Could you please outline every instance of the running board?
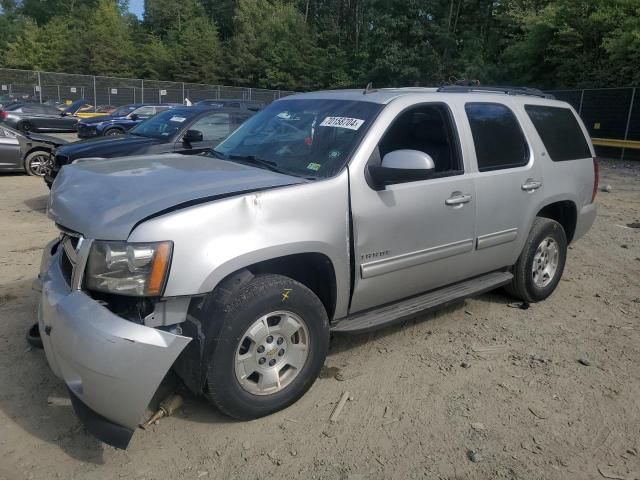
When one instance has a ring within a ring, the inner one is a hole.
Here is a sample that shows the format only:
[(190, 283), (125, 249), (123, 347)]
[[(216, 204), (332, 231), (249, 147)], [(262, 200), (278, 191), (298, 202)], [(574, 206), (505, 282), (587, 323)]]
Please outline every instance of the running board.
[(342, 319), (333, 324), (329, 330), (333, 333), (362, 333), (385, 327), (401, 321), (418, 313), (444, 307), (469, 297), (478, 295), (510, 283), (514, 276), (509, 272), (493, 272), (488, 274), (435, 290), (425, 294), (352, 315)]

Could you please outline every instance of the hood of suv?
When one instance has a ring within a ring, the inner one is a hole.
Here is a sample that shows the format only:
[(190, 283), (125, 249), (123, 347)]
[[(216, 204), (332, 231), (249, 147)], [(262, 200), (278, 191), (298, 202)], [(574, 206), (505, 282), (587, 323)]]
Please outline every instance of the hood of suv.
[(136, 224), (149, 217), (159, 213), (197, 203), (249, 192), (302, 183), (307, 180), (262, 169), (204, 156), (188, 156), (176, 154), (131, 157), (109, 160), (88, 160), (64, 167), (53, 185), (49, 201), (49, 216), (58, 224), (66, 228), (80, 233), (87, 238), (106, 240), (126, 240)]
[(118, 135), (116, 136), (98, 137), (72, 143), (58, 149), (56, 153), (67, 156), (70, 161), (81, 158), (91, 158), (96, 157), (111, 158), (126, 155), (147, 153), (146, 148), (163, 143), (161, 139), (130, 135)]

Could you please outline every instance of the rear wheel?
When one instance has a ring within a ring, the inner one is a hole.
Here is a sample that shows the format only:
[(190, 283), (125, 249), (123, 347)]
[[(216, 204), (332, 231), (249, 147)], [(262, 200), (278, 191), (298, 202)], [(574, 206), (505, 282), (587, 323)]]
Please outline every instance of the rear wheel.
[(38, 176), (42, 177), (46, 174), (49, 167), (50, 160), (50, 156), (49, 152), (39, 150), (31, 152), (25, 157), (24, 162), (24, 167), (27, 174), (33, 176)]
[(26, 121), (22, 121), (24, 122), (20, 122), (17, 126), (17, 129), (23, 132), (24, 133), (28, 133), (34, 131), (33, 126), (30, 122)]
[(563, 272), (566, 259), (567, 245), (566, 235), (561, 224), (551, 219), (537, 217), (534, 223), (519, 259), (513, 267), (514, 280), (507, 288), (508, 292), (526, 302), (537, 302), (545, 299), (554, 291), (559, 282)]
[(327, 315), (323, 305), (316, 295), (302, 284), (284, 276), (268, 274), (256, 276), (238, 292), (228, 304), (219, 306), (209, 313), (224, 319), (210, 359), (205, 367), (207, 372), (207, 385), (205, 393), (209, 400), (223, 412), (236, 419), (253, 419), (284, 409), (300, 398), (311, 386), (317, 377), (326, 357), (329, 340), (329, 328)]

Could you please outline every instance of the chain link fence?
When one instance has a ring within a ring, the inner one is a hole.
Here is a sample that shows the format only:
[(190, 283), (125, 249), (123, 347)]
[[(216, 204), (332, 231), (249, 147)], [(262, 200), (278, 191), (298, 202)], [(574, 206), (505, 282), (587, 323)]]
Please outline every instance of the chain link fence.
[[(640, 88), (604, 88), (602, 89), (565, 90), (549, 91), (558, 99), (568, 102), (578, 111), (594, 141), (597, 153), (601, 157), (629, 160), (640, 160), (640, 149), (635, 142), (640, 142)], [(620, 143), (620, 147), (602, 145), (602, 144)], [(622, 142), (613, 142), (609, 140), (617, 140)]]
[(266, 104), (296, 92), (288, 91), (177, 82), (57, 73), (0, 68), (0, 95), (8, 95), (18, 98), (28, 98), (42, 103), (48, 101), (64, 102), (84, 99), (95, 106), (107, 105), (118, 106), (134, 103), (185, 103), (186, 99), (193, 103), (207, 99), (236, 99), (261, 101)]
[[(27, 98), (40, 102), (51, 101), (64, 102), (84, 99), (95, 106), (109, 105), (118, 106), (133, 103), (184, 103), (188, 100), (193, 103), (207, 99), (234, 99), (262, 101), (266, 104), (296, 92), (288, 91), (164, 81), (57, 73), (0, 68), (0, 95), (10, 95), (17, 98)], [(549, 91), (558, 99), (570, 103), (580, 114), (595, 142), (598, 156), (631, 160), (640, 160), (640, 148), (633, 142), (640, 142), (640, 88), (604, 88), (600, 89), (562, 90)], [(618, 143), (622, 146), (598, 145)], [(600, 143), (599, 139), (616, 140)]]

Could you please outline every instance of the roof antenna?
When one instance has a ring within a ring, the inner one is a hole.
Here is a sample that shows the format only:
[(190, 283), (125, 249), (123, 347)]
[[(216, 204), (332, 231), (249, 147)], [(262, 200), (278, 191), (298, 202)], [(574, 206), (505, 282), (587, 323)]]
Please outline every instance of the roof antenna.
[(371, 82), (369, 82), (365, 88), (364, 92), (363, 90), (363, 95), (377, 91), (378, 90), (373, 88), (373, 83)]

